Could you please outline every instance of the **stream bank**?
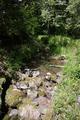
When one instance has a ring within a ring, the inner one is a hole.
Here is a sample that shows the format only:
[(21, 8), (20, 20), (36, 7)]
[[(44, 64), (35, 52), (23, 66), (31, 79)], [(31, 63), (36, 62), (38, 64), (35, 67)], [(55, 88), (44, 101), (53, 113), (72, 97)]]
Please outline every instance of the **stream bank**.
[[(51, 119), (53, 115), (52, 110), (52, 104), (51, 106), (52, 99), (57, 89), (57, 83), (58, 85), (62, 78), (62, 70), (64, 66), (65, 62), (65, 56), (61, 56), (57, 57), (51, 57), (48, 62), (39, 66), (40, 67), (32, 68), (34, 67), (30, 68), (27, 67), (22, 70), (16, 71), (17, 78), (15, 79), (10, 80), (6, 80), (6, 81), (2, 86), (3, 88), (1, 98), (2, 99), (1, 110), (3, 112), (2, 119), (5, 120), (12, 120), (16, 119), (16, 120), (20, 119), (20, 120), (24, 119), (24, 120), (28, 119), (33, 120), (47, 120)], [(4, 112), (7, 113), (5, 116)]]

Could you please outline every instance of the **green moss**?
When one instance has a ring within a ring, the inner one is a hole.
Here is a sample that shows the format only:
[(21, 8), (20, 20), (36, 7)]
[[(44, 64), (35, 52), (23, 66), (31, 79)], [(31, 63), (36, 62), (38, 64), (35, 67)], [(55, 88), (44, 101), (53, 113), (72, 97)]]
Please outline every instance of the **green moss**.
[(23, 98), (22, 101), (22, 103), (18, 105), (19, 110), (20, 109), (26, 106), (27, 105), (32, 105), (35, 109), (36, 107), (35, 103), (34, 105), (31, 99), (29, 98)]
[(42, 86), (40, 89), (39, 87), (39, 93), (38, 91), (39, 95), (40, 96), (45, 96), (46, 95), (45, 90)]
[(20, 120), (18, 116), (14, 116), (10, 117), (9, 116), (7, 113), (3, 119), (4, 120)]
[(17, 106), (17, 103), (18, 105), (21, 101), (23, 96), (23, 93), (19, 90), (17, 90), (12, 88), (14, 87), (10, 86), (6, 93), (6, 98), (5, 96), (6, 103), (10, 106)]

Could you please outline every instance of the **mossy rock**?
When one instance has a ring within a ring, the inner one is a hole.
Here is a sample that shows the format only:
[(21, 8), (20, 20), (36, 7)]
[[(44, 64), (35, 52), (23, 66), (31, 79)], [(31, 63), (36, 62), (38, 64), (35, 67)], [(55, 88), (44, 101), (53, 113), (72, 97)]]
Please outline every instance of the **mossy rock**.
[(10, 120), (10, 118), (8, 114), (6, 114), (3, 119), (4, 120)]
[(20, 120), (18, 116), (14, 116), (10, 117), (9, 116), (7, 113), (3, 119), (4, 120)]
[(34, 109), (35, 107), (36, 109), (36, 106), (30, 98), (24, 98), (23, 97), (22, 102), (21, 104), (18, 104), (18, 109), (20, 109), (26, 106), (27, 105), (32, 105)]
[(16, 106), (21, 102), (24, 95), (23, 92), (17, 89), (14, 89), (12, 85), (11, 85), (8, 90), (7, 90), (5, 99), (6, 103), (10, 106), (14, 106), (15, 107)]
[(40, 89), (39, 87), (39, 93), (38, 91), (39, 95), (40, 96), (45, 96), (46, 95), (45, 90), (45, 89), (41, 87)]

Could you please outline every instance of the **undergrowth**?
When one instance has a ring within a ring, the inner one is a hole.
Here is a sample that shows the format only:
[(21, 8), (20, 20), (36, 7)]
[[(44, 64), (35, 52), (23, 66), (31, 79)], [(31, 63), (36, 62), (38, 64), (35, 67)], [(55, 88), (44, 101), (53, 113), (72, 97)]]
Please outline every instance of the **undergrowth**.
[(73, 40), (72, 44), (69, 45), (65, 47), (61, 47), (61, 54), (65, 54), (67, 59), (67, 62), (64, 68), (63, 73), (63, 78), (62, 82), (58, 85), (58, 89), (53, 99), (53, 104), (54, 120), (80, 120), (80, 105), (79, 105), (77, 100), (79, 95), (80, 95), (80, 41), (78, 40)]

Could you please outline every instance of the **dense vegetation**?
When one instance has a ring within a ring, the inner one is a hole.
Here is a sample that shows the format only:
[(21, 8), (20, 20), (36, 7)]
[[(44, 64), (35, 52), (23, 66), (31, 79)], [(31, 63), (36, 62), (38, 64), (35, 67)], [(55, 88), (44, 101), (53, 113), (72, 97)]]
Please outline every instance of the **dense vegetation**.
[(43, 0), (35, 1), (36, 0), (31, 1), (21, 0), (22, 1), (14, 0), (8, 0), (10, 1), (4, 0), (6, 1), (0, 0), (0, 9), (1, 7), (0, 14), (1, 14), (0, 19), (0, 35), (2, 39), (2, 40), (6, 38), (6, 40), (15, 41), (16, 38), (17, 40), (16, 42), (25, 40), (28, 41), (30, 37), (31, 40), (31, 37), (35, 36), (35, 37), (39, 34), (69, 34), (74, 36), (79, 37), (80, 23), (79, 18), (80, 20), (80, 15), (79, 11), (80, 9), (80, 5), (79, 7), (80, 2), (79, 0), (73, 1), (75, 0), (46, 0), (48, 1)]
[(67, 58), (67, 63), (64, 68), (63, 73), (63, 78), (62, 82), (58, 85), (58, 89), (53, 100), (53, 106), (54, 110), (53, 108), (55, 119), (56, 119), (56, 118), (60, 120), (79, 120), (80, 118), (80, 112), (78, 97), (80, 94), (80, 63), (79, 65), (80, 57), (80, 41), (78, 40), (74, 41), (76, 40), (69, 40), (72, 42), (66, 47), (60, 47), (61, 51), (60, 52), (61, 54), (65, 54)]
[[(58, 90), (55, 96), (54, 95), (53, 106), (54, 120), (79, 120), (80, 118), (80, 114), (79, 107), (75, 104), (77, 100), (76, 101), (77, 98), (80, 94), (80, 86), (79, 88), (80, 80), (80, 41), (79, 43), (80, 37), (80, 0), (0, 0), (0, 74), (0, 78), (4, 76), (2, 75), (1, 71), (3, 66), (8, 72), (12, 72), (13, 75), (15, 71), (21, 69), (19, 68), (24, 68), (24, 66), (30, 66), (35, 63), (34, 62), (34, 61), (39, 62), (39, 64), (44, 61), (45, 63), (50, 56), (61, 55), (61, 54), (65, 55), (68, 61), (64, 68), (63, 73), (63, 80), (58, 86)], [(9, 75), (8, 73), (8, 77), (10, 77)]]
[[(49, 34), (49, 36), (54, 35), (61, 34), (78, 38), (80, 37), (80, 14), (79, 12), (80, 8), (80, 0), (75, 0), (77, 1), (71, 0), (37, 0), (30, 1), (22, 0), (4, 0), (6, 1), (0, 0), (0, 41), (0, 45), (8, 48), (9, 56), (12, 57), (11, 62), (13, 61), (12, 59), (14, 59), (20, 63), (21, 61), (25, 61), (25, 59), (29, 59), (30, 60), (33, 55), (34, 57), (34, 53), (37, 54), (38, 54), (41, 49), (45, 49), (43, 48), (47, 45), (46, 44), (49, 46), (47, 41), (49, 41), (49, 45), (54, 43), (54, 40), (48, 40), (49, 37), (47, 37)], [(44, 40), (43, 44), (38, 38), (39, 35), (47, 35), (46, 37), (41, 38), (41, 40), (44, 39), (43, 42)], [(18, 58), (14, 58), (15, 54), (17, 54), (16, 52), (16, 48), (18, 53)], [(53, 49), (55, 49), (55, 44), (54, 47)]]

